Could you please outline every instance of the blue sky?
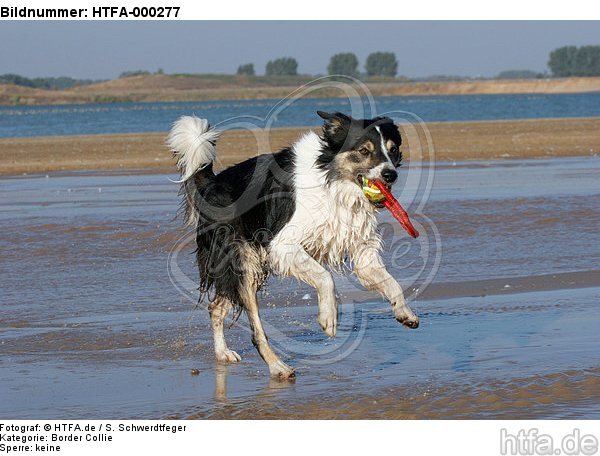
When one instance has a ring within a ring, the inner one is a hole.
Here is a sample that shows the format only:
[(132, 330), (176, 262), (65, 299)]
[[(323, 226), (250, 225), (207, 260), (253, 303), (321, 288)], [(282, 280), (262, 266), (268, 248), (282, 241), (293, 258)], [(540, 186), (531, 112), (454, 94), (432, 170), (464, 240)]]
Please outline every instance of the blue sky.
[(131, 22), (53, 21), (41, 22), (2, 22), (0, 29), (0, 73), (16, 73), (30, 77), (63, 75), (81, 78), (101, 79), (117, 77), (123, 71), (140, 69), (154, 71), (161, 67), (168, 73), (233, 73), (239, 64), (252, 62), (260, 75), (267, 61), (279, 56), (293, 56), (299, 61), (299, 73), (317, 74), (324, 73), (330, 56), (338, 52), (355, 52), (362, 66), (370, 51), (395, 51), (399, 61), (399, 74), (414, 77), (442, 74), (474, 76), (493, 76), (502, 70), (517, 69), (545, 70), (549, 51), (563, 45), (600, 44), (600, 28), (597, 22), (507, 21), (448, 21), (296, 22), (282, 21), (206, 22), (202, 21), (150, 22)]

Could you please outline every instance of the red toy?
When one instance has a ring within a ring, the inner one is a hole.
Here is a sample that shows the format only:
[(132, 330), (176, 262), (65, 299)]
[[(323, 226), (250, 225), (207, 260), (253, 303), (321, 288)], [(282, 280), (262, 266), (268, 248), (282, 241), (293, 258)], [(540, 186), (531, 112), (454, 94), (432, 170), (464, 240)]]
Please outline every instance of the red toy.
[(407, 213), (401, 206), (384, 183), (380, 181), (370, 180), (363, 178), (363, 191), (369, 200), (375, 203), (381, 203), (390, 211), (393, 216), (412, 237), (416, 238), (420, 235), (413, 226)]

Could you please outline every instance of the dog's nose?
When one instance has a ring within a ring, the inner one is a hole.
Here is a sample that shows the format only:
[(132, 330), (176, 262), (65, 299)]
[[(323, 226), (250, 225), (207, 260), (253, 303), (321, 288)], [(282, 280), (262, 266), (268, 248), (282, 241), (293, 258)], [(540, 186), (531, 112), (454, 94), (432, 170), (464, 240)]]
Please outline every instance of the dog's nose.
[(386, 183), (391, 184), (393, 184), (396, 180), (398, 176), (398, 175), (396, 171), (392, 169), (384, 169), (381, 174)]

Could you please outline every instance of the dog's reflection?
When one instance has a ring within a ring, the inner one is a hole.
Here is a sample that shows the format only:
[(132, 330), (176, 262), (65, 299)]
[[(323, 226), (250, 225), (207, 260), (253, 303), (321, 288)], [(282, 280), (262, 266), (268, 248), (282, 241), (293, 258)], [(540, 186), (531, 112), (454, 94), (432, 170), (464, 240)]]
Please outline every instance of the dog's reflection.
[(218, 363), (215, 367), (215, 388), (214, 397), (216, 401), (221, 402), (227, 402), (227, 373), (229, 366), (226, 364)]
[[(227, 391), (227, 383), (228, 371), (231, 365), (223, 363), (216, 363), (214, 371), (215, 375), (215, 382), (214, 399), (218, 402), (228, 402)], [(270, 394), (282, 389), (289, 387), (295, 383), (295, 378), (281, 379), (271, 377), (267, 386), (263, 392), (266, 394)]]

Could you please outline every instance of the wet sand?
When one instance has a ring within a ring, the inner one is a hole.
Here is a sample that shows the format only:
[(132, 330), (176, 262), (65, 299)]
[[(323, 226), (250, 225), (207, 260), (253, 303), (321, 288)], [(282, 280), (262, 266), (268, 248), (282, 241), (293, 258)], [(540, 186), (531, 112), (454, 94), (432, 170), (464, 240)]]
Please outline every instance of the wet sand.
[(0, 179), (0, 281), (3, 312), (0, 318), (0, 418), (596, 418), (600, 418), (599, 282), (600, 213), (598, 179), (600, 159), (595, 157), (522, 160), (438, 162), (433, 186), (425, 204), (410, 203), (410, 195), (421, 195), (421, 185), (412, 181), (411, 173), (427, 171), (415, 162), (402, 168), (397, 193), (423, 235), (415, 242), (397, 229), (387, 214), (381, 214), (385, 243), (384, 260), (404, 288), (423, 325), (416, 331), (404, 329), (393, 318), (388, 304), (361, 289), (353, 278), (335, 275), (342, 302), (338, 337), (329, 340), (317, 326), (315, 292), (292, 281), (272, 279), (260, 297), (262, 316), (271, 342), (284, 359), (297, 368), (298, 378), (290, 384), (271, 381), (250, 340), (244, 316), (226, 334), (229, 343), (244, 359), (239, 365), (220, 366), (213, 359), (208, 315), (202, 306), (196, 308), (195, 269), (190, 238), (176, 218), (178, 185), (168, 181), (176, 175), (78, 171)]
[[(578, 118), (574, 119), (550, 119), (507, 121), (463, 122), (440, 122), (427, 124), (431, 137), (436, 160), (472, 160), (574, 156), (587, 156), (600, 153), (600, 118)], [(0, 174), (44, 173), (50, 171), (73, 170), (119, 170), (141, 172), (171, 172), (174, 168), (174, 160), (164, 144), (166, 133), (160, 134), (128, 134), (0, 139)], [(285, 128), (268, 131), (230, 131), (225, 133), (219, 143), (221, 166), (227, 166), (262, 152), (276, 150), (287, 145), (299, 137), (306, 129)], [(426, 144), (424, 133), (405, 128), (404, 156), (408, 160), (418, 160), (431, 158), (422, 156), (421, 144)]]
[[(229, 341), (243, 358), (242, 363), (225, 367), (212, 360), (207, 312), (186, 310), (176, 304), (169, 310), (143, 310), (63, 318), (3, 331), (2, 418), (106, 418), (327, 419), (500, 418), (521, 419), (550, 418), (600, 418), (600, 371), (597, 347), (599, 341), (597, 303), (600, 298), (600, 288), (584, 288), (575, 291), (427, 301), (416, 304), (425, 324), (416, 332), (398, 326), (384, 303), (364, 303), (359, 306), (343, 305), (339, 337), (348, 338), (345, 347), (356, 342), (355, 349), (335, 348), (315, 325), (315, 307), (266, 308), (263, 312), (275, 349), (299, 370), (296, 382), (273, 382), (251, 344), (244, 320), (227, 332)], [(302, 357), (290, 352), (289, 340), (313, 349)], [(198, 369), (199, 375), (190, 375), (191, 368)]]

